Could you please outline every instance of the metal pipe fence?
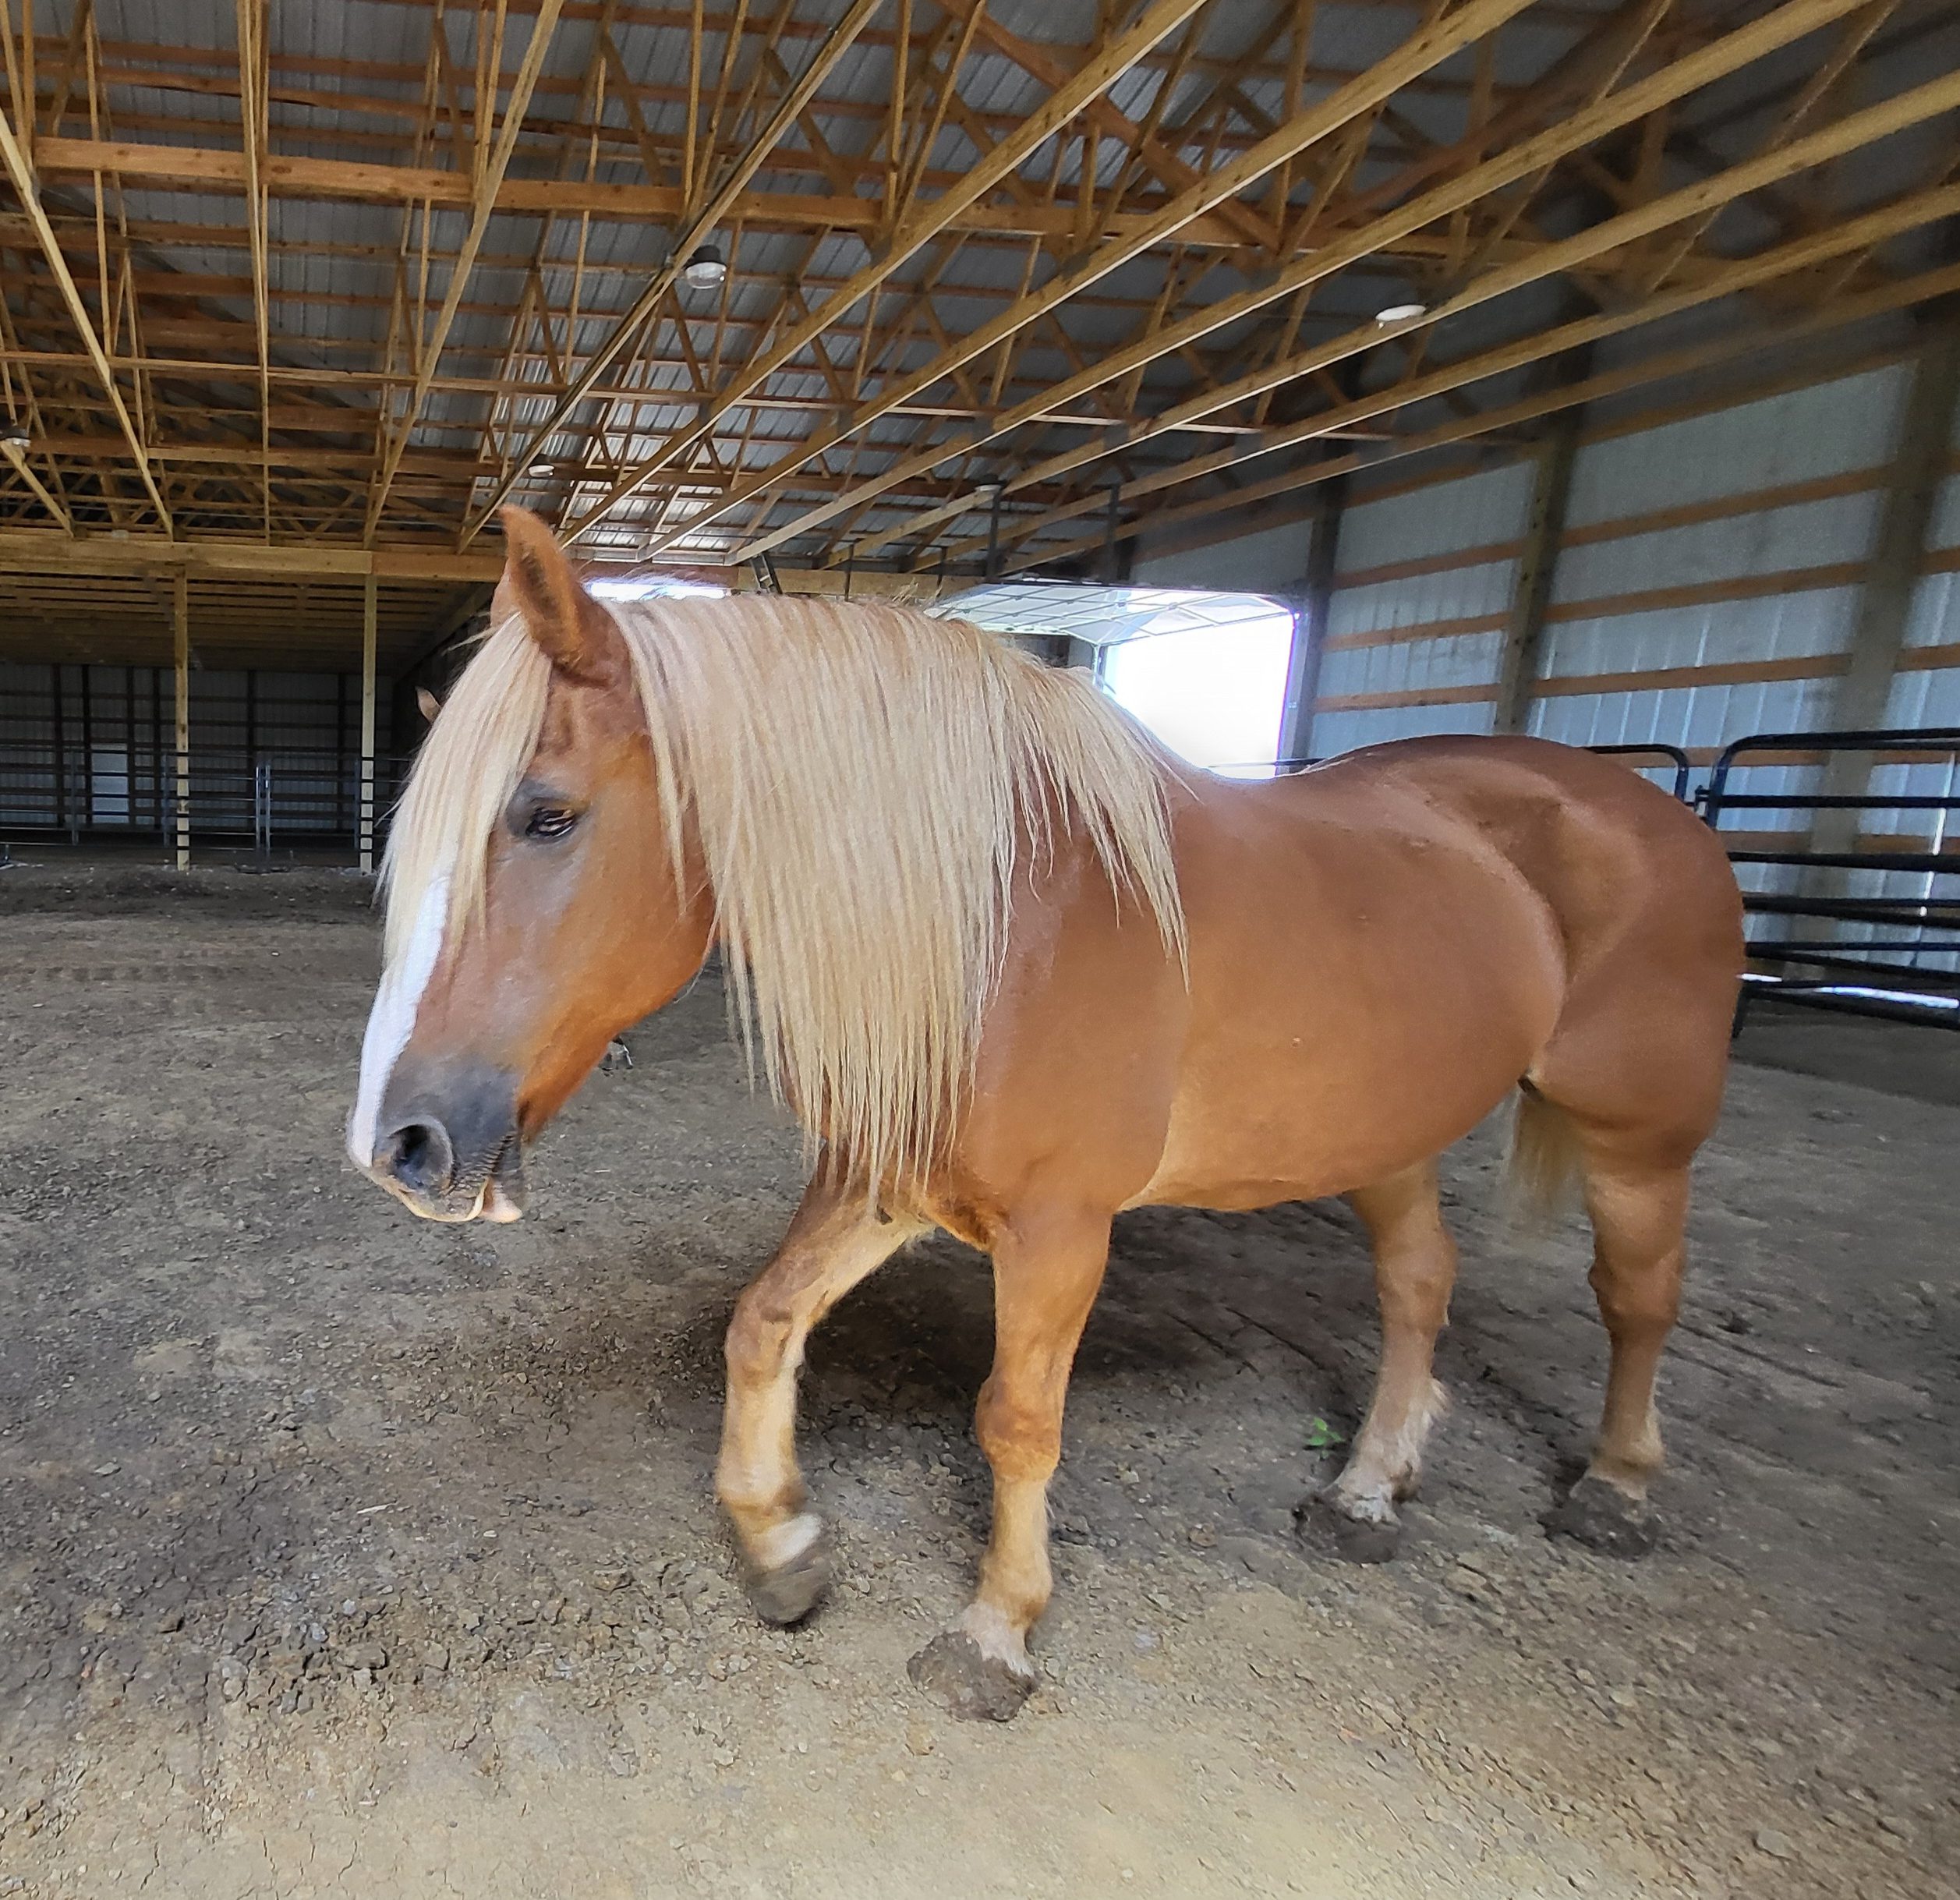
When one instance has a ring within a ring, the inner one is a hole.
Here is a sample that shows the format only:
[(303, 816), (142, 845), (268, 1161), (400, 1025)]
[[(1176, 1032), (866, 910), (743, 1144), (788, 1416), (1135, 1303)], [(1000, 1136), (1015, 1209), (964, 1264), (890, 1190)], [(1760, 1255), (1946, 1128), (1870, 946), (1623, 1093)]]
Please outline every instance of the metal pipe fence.
[[(1724, 841), (1743, 885), (1750, 963), (1745, 994), (1770, 993), (1835, 1009), (1960, 1028), (1960, 727), (1753, 734), (1732, 742), (1716, 758), (1699, 798), (1704, 819)], [(1829, 792), (1815, 783), (1821, 762), (1843, 755), (1870, 755), (1871, 767), (1863, 793)], [(1855, 814), (1849, 848), (1813, 848), (1818, 815)], [(1760, 789), (1754, 776), (1735, 789), (1739, 775), (1768, 773), (1781, 781)], [(1912, 830), (1877, 822), (1887, 817), (1912, 819)]]
[[(360, 762), (338, 752), (283, 749), (260, 755), (193, 753), (189, 773), (188, 809), (192, 848), (273, 862), (281, 854), (353, 862), (359, 853), (361, 802)], [(104, 748), (50, 755), (50, 748), (14, 748), (0, 760), (0, 840), (23, 844), (172, 847), (179, 815), (174, 751), (154, 761)], [(391, 755), (377, 757), (373, 816), (378, 848), (405, 778), (409, 760)]]

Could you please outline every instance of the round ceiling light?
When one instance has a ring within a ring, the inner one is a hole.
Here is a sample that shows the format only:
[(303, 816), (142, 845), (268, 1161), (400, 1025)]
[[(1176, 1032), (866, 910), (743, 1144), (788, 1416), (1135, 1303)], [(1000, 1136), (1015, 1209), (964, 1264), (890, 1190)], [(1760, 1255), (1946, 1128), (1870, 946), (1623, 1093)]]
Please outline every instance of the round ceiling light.
[(1419, 301), (1406, 301), (1386, 306), (1377, 312), (1374, 320), (1377, 324), (1387, 327), (1420, 318), (1428, 314), (1428, 306)]
[(712, 243), (698, 246), (688, 258), (681, 273), (683, 281), (693, 289), (712, 289), (721, 285), (727, 276), (727, 264), (720, 249)]
[(32, 436), (28, 426), (23, 422), (13, 419), (0, 427), (0, 443), (13, 448), (25, 449), (31, 445)]
[(532, 478), (549, 478), (555, 473), (555, 465), (549, 461), (540, 461), (529, 465), (526, 470), (527, 476)]

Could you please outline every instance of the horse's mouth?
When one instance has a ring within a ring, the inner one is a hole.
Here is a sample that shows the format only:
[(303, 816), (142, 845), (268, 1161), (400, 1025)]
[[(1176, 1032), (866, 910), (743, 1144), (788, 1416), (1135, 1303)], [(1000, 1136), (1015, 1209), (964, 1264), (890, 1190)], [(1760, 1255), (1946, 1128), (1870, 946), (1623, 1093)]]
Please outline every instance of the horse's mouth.
[(514, 1127), (492, 1152), (468, 1168), (459, 1168), (445, 1187), (434, 1194), (413, 1190), (384, 1171), (368, 1169), (373, 1178), (417, 1217), (444, 1224), (459, 1224), (480, 1219), (504, 1225), (522, 1219), (528, 1201), (522, 1138)]

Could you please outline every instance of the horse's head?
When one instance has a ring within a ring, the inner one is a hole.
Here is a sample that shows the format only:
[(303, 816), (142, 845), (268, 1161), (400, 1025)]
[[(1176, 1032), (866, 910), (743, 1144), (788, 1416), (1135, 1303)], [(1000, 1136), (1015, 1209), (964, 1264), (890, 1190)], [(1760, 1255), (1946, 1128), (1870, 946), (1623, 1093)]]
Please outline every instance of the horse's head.
[(586, 593), (547, 529), (528, 513), (505, 510), (508, 561), (493, 610), (494, 634), (462, 678), (430, 735), (391, 838), (386, 968), (367, 1027), (348, 1148), (356, 1165), (416, 1213), (435, 1220), (515, 1219), (523, 1210), (522, 1148), (574, 1092), (619, 1031), (674, 996), (701, 966), (714, 927), (698, 852), (684, 826), (670, 832), (626, 636), (605, 608)]

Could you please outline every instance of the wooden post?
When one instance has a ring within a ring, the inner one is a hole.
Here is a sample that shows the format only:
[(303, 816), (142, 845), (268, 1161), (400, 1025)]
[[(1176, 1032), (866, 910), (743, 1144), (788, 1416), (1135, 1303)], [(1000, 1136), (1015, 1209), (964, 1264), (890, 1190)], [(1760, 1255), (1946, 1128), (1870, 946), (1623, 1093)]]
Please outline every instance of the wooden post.
[(1492, 730), (1499, 734), (1523, 734), (1527, 730), (1539, 673), (1545, 625), (1563, 529), (1583, 409), (1576, 406), (1558, 413), (1537, 451), (1533, 490), (1505, 636)]
[(1347, 477), (1340, 475), (1322, 484), (1320, 504), (1314, 516), (1306, 575), (1295, 604), (1295, 625), (1278, 744), (1278, 756), (1282, 759), (1310, 756), (1315, 703), (1336, 569), (1340, 525), (1346, 497)]
[(360, 773), (359, 816), (359, 867), (364, 873), (373, 871), (376, 794), (376, 686), (378, 612), (377, 582), (371, 574), (365, 579), (363, 593)]
[(188, 573), (179, 569), (174, 579), (173, 619), (175, 690), (175, 863), (180, 871), (190, 867), (189, 614)]
[[(1827, 724), (1830, 730), (1851, 731), (1882, 727), (1924, 563), (1927, 532), (1948, 462), (1956, 413), (1960, 412), (1960, 318), (1950, 315), (1917, 353), (1905, 402), (1898, 448), (1888, 473), (1873, 549), (1866, 572), (1845, 670), (1837, 683)], [(1818, 810), (1812, 830), (1812, 850), (1838, 853), (1855, 849), (1865, 814), (1857, 807)], [(1827, 755), (1821, 790), (1831, 795), (1862, 796), (1869, 788), (1873, 759), (1869, 753), (1838, 752)]]

